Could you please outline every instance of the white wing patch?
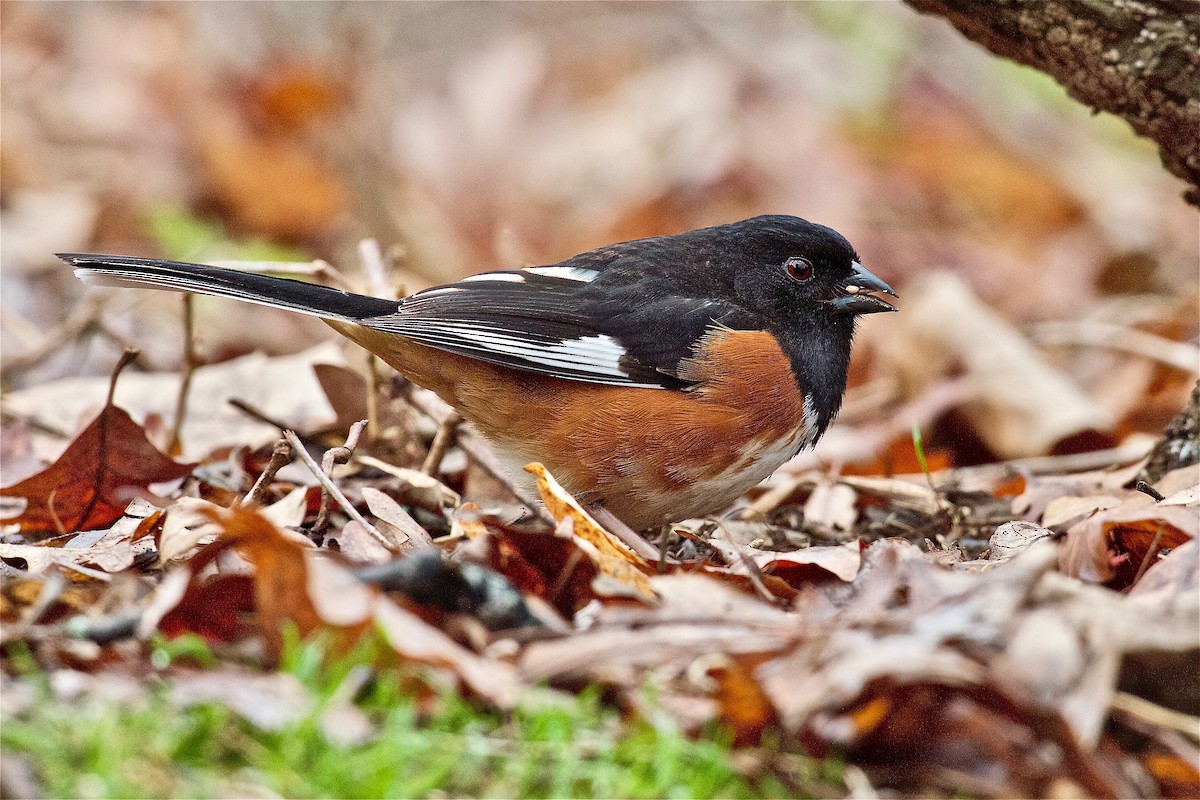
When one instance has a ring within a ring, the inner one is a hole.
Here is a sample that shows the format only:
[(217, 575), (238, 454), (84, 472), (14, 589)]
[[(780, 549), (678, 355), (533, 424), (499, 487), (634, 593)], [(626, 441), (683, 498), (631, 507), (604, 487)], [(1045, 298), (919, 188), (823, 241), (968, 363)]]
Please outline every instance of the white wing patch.
[(657, 385), (635, 383), (620, 365), (627, 352), (620, 342), (608, 335), (599, 334), (564, 340), (532, 337), (528, 334), (470, 321), (401, 319), (399, 324), (372, 325), (382, 330), (392, 330), (430, 345), (469, 349), (485, 357), (489, 353), (522, 362), (543, 372), (569, 378), (610, 382), (626, 385)]
[(596, 270), (574, 267), (552, 266), (550, 267), (539, 267), (527, 268), (523, 271), (550, 277), (554, 277), (586, 283), (595, 279), (600, 273)]
[(486, 272), (467, 277), (461, 280), (460, 283), (475, 282), (504, 282), (523, 283), (525, 280), (524, 276), (514, 272)]
[(423, 299), (438, 296), (442, 296), (458, 292), (464, 291), (464, 289), (453, 286), (444, 286), (442, 287), (435, 287), (417, 292), (406, 299)]

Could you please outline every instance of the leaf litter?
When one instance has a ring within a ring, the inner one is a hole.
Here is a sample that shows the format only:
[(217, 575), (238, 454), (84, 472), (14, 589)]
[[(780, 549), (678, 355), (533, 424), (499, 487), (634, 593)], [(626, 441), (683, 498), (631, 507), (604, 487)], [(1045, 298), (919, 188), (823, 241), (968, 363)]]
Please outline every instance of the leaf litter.
[[(1076, 794), (1123, 797), (1133, 790), (1128, 770), (1154, 775), (1155, 766), (1120, 748), (1128, 726), (1158, 742), (1170, 713), (1192, 721), (1198, 709), (1178, 701), (1180, 674), (1143, 670), (1156, 659), (1195, 662), (1200, 652), (1195, 469), (1176, 470), (1157, 483), (1170, 497), (1159, 500), (1121, 485), (1131, 470), (1039, 479), (1004, 504), (1013, 513), (970, 558), (960, 546), (875, 536), (864, 526), (866, 511), (906, 504), (931, 518), (945, 512), (945, 491), (895, 479), (816, 480), (801, 507), (813, 517), (809, 537), (761, 522), (731, 520), (665, 528), (656, 556), (645, 558), (597, 520), (540, 465), (529, 465), (554, 526), (531, 517), (513, 523), (475, 505), (434, 477), (361, 456), (337, 478), (371, 519), (411, 543), (399, 560), (339, 510), (321, 536), (307, 528), (319, 512), (307, 487), (276, 476), (266, 485), (262, 510), (207, 501), (204, 472), (163, 457), (124, 411), (110, 404), (47, 471), (3, 490), (36, 509), (17, 518), (10, 540), (0, 545), (5, 570), (4, 637), (67, 653), (71, 639), (97, 643), (79, 667), (103, 675), (112, 657), (133, 670), (150, 635), (199, 635), (220, 653), (277, 665), (285, 631), (329, 637), (331, 653), (347, 653), (371, 631), (382, 636), (391, 658), (445, 675), (480, 703), (507, 709), (540, 684), (571, 692), (598, 683), (629, 710), (644, 708), (647, 685), (687, 731), (721, 723), (739, 745), (777, 747), (848, 760), (876, 783), (912, 793), (953, 786), (988, 796)], [(312, 701), (270, 678), (245, 675), (232, 662), (219, 672), (182, 675), (173, 690), (181, 704), (219, 697), (259, 725), (283, 725)], [(57, 569), (78, 584), (131, 575), (144, 586), (123, 605), (69, 621), (84, 608), (11, 592), (19, 579), (50, 590)], [(122, 488), (191, 475), (168, 499), (121, 505)], [(348, 706), (342, 732), (357, 742), (371, 736), (369, 726)], [(1124, 691), (1131, 665), (1141, 665), (1137, 695)], [(52, 515), (46, 510), (51, 484), (59, 486)], [(375, 476), (401, 480), (386, 492)], [(100, 491), (72, 491), (70, 478)]]

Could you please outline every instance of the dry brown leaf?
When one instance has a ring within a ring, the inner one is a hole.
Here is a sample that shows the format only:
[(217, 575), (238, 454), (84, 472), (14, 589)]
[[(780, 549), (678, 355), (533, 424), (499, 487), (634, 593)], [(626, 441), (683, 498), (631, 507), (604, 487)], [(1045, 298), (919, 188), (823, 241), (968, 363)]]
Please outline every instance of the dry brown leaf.
[[(188, 630), (220, 640), (232, 640), (246, 634), (248, 622), (265, 641), (269, 657), (278, 658), (283, 624), (292, 623), (303, 637), (320, 628), (336, 631), (335, 652), (351, 646), (371, 625), (378, 627), (399, 656), (451, 670), (478, 694), (503, 707), (511, 704), (515, 696), (515, 676), (512, 667), (477, 656), (355, 577), (349, 570), (313, 548), (307, 540), (278, 529), (255, 510), (236, 506), (228, 511), (210, 514), (223, 528), (222, 536), (179, 569), (191, 575), (176, 606), (162, 616), (159, 629), (171, 636)], [(234, 548), (253, 566), (253, 576), (222, 574), (205, 582), (194, 578), (228, 548)], [(176, 586), (161, 606), (180, 593)]]
[(167, 507), (165, 520), (159, 536), (158, 549), (160, 563), (164, 564), (184, 556), (198, 546), (212, 542), (219, 536), (221, 528), (212, 518), (212, 513), (222, 510), (220, 506), (200, 498), (180, 497)]
[(418, 470), (403, 467), (399, 467), (368, 455), (357, 455), (355, 460), (365, 465), (373, 467), (400, 479), (403, 492), (403, 499), (409, 503), (433, 510), (445, 510), (457, 507), (461, 500), (458, 494), (435, 478)]
[(288, 240), (311, 239), (330, 231), (344, 213), (348, 200), (341, 178), (297, 140), (279, 135), (255, 134), (232, 119), (220, 108), (212, 107), (209, 113), (195, 119), (186, 128), (194, 137), (206, 180), (213, 195), (241, 225), (272, 238)]
[(307, 498), (308, 492), (306, 487), (299, 487), (291, 490), (287, 495), (268, 506), (259, 509), (259, 513), (276, 527), (283, 528), (297, 528), (302, 524), (307, 513)]
[(395, 553), (382, 545), (376, 537), (369, 532), (365, 526), (355, 520), (350, 520), (335, 537), (338, 547), (338, 551), (350, 562), (358, 564), (380, 564), (389, 562), (395, 558)]
[(489, 530), (482, 520), (479, 506), (473, 502), (465, 502), (452, 513), (452, 535), (474, 539), (487, 534)]
[(736, 658), (725, 657), (717, 664), (707, 669), (707, 675), (716, 682), (716, 697), (721, 721), (732, 734), (734, 746), (747, 746), (759, 744), (767, 731), (777, 726), (778, 721), (774, 708), (762, 687), (753, 674), (753, 670), (765, 657), (744, 655)]
[(828, 546), (814, 546), (786, 552), (769, 551), (730, 543), (714, 537), (706, 542), (719, 551), (735, 574), (745, 574), (748, 569), (742, 558), (749, 559), (760, 572), (780, 578), (796, 589), (807, 583), (833, 577), (846, 582), (853, 580), (858, 573), (862, 561), (860, 543), (856, 540), (842, 545)]
[(177, 463), (160, 452), (148, 441), (143, 430), (123, 409), (109, 404), (71, 443), (54, 464), (41, 472), (18, 483), (0, 490), (0, 496), (23, 498), (28, 502), (25, 508), (14, 520), (27, 537), (42, 538), (58, 533), (103, 528), (121, 517), (133, 491), (146, 491), (149, 485), (181, 478), (191, 473), (194, 465)]

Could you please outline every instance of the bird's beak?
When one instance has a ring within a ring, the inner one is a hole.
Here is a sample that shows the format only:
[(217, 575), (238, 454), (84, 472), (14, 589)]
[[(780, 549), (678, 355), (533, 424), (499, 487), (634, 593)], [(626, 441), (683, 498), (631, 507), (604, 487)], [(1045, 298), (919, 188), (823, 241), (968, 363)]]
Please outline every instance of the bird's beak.
[(840, 312), (854, 314), (864, 314), (898, 310), (894, 306), (882, 299), (869, 293), (878, 291), (898, 298), (895, 291), (885, 282), (856, 262), (852, 262), (852, 275), (841, 283), (840, 288), (845, 293), (830, 302), (832, 306)]

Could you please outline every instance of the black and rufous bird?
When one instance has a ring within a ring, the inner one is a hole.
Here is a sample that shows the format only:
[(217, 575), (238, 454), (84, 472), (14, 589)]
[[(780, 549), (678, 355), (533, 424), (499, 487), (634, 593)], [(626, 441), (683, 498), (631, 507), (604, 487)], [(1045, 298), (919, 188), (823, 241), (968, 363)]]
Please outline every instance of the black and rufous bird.
[(851, 245), (834, 230), (791, 216), (773, 215), (677, 234), (609, 245), (549, 266), (486, 272), (395, 301), (354, 294), (305, 282), (193, 264), (110, 255), (63, 254), (81, 279), (90, 284), (177, 290), (232, 298), (317, 316), (416, 383), (434, 391), (477, 426), (520, 476), (523, 463), (540, 460), (580, 500), (599, 503), (635, 529), (720, 510), (823, 434), (838, 411), (845, 387), (856, 317), (895, 308), (871, 292), (896, 293), (860, 264)]

